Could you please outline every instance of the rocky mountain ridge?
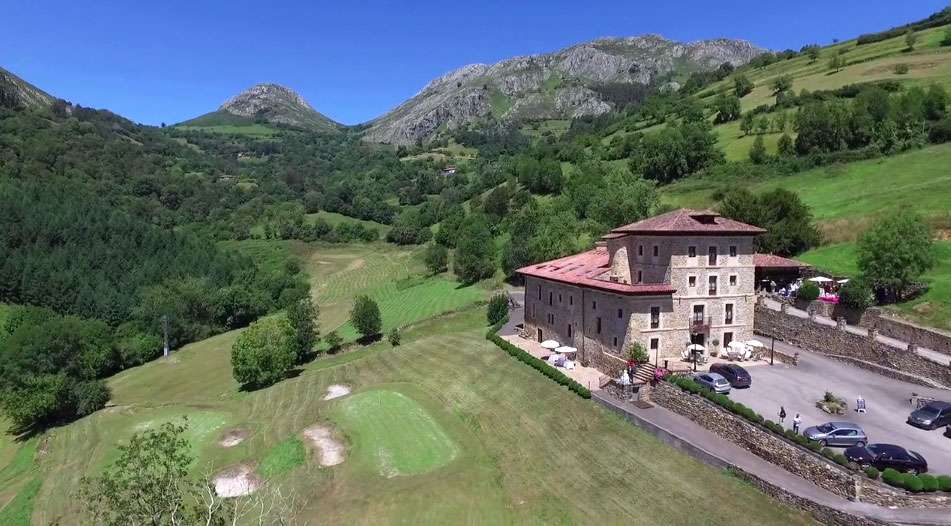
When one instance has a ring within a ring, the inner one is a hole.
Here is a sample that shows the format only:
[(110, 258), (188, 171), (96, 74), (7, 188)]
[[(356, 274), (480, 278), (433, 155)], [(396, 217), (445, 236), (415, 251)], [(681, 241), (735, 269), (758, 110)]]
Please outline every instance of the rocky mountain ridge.
[(0, 68), (0, 105), (29, 107), (44, 106), (51, 106), (56, 99), (42, 90), (23, 80), (7, 70)]
[(597, 85), (606, 83), (649, 84), (662, 75), (715, 68), (727, 61), (735, 66), (744, 64), (763, 51), (744, 40), (716, 39), (685, 43), (675, 42), (655, 34), (633, 37), (603, 38), (569, 47), (555, 53), (516, 57), (493, 64), (470, 64), (433, 80), (412, 98), (370, 123), (365, 137), (368, 141), (395, 144), (413, 144), (426, 141), (443, 129), (453, 129), (489, 117), (505, 122), (545, 119), (568, 119), (582, 116), (603, 114), (613, 109), (612, 104), (596, 91)]
[(318, 112), (301, 96), (292, 89), (274, 83), (261, 83), (253, 86), (232, 97), (223, 103), (217, 111), (193, 119), (181, 124), (195, 126), (213, 126), (225, 124), (237, 124), (257, 122), (286, 125), (305, 129), (321, 131), (334, 131), (340, 128), (340, 124)]

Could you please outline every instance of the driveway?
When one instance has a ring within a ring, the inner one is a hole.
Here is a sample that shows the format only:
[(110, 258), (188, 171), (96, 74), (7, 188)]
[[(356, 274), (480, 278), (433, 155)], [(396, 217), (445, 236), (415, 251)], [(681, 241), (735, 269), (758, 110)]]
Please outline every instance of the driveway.
[[(895, 380), (777, 342), (776, 346), (791, 352), (800, 352), (800, 363), (798, 367), (781, 364), (748, 369), (753, 380), (751, 389), (734, 389), (730, 395), (732, 399), (750, 407), (768, 419), (778, 421), (780, 406), (784, 407), (787, 415), (784, 426), (790, 427), (797, 412), (802, 416), (802, 429), (832, 420), (850, 421), (860, 425), (873, 442), (893, 443), (919, 452), (926, 458), (931, 473), (951, 475), (951, 439), (943, 436), (943, 428), (931, 431), (916, 428), (904, 423), (911, 410), (909, 399), (912, 392), (951, 402), (951, 391), (923, 387)], [(815, 404), (827, 390), (849, 401), (849, 413), (841, 416), (830, 415), (816, 408)], [(854, 412), (855, 401), (860, 395), (866, 400), (868, 413), (862, 414)]]

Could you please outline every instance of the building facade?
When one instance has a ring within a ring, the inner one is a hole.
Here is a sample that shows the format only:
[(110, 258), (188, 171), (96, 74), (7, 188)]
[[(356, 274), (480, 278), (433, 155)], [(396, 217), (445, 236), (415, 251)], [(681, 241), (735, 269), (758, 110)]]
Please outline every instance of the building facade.
[(620, 367), (630, 345), (639, 341), (657, 363), (679, 360), (689, 344), (698, 342), (709, 350), (714, 347), (725, 348), (731, 341), (752, 339), (755, 299), (754, 238), (765, 230), (725, 218), (713, 212), (682, 209), (614, 229), (593, 250), (556, 260), (528, 266), (518, 270), (525, 280), (525, 329), (529, 336), (540, 341), (550, 338), (579, 349), (579, 359), (612, 373)]

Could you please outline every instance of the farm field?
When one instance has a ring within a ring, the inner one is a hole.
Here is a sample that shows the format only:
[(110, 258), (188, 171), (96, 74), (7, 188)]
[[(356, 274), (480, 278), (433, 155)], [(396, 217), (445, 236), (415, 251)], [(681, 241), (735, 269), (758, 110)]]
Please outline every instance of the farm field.
[(189, 131), (198, 131), (231, 135), (237, 135), (261, 138), (266, 138), (276, 136), (281, 130), (255, 123), (246, 125), (230, 125), (226, 124), (210, 126), (178, 126), (179, 129)]
[[(189, 438), (197, 457), (194, 474), (213, 474), (230, 465), (245, 464), (270, 471), (272, 483), (305, 498), (304, 519), (313, 524), (454, 523), (608, 523), (635, 520), (640, 524), (686, 523), (701, 506), (712, 523), (751, 524), (810, 524), (809, 518), (780, 506), (739, 480), (699, 463), (521, 365), (484, 339), (484, 311), (470, 309), (415, 325), (404, 332), (404, 345), (395, 349), (382, 342), (357, 351), (318, 359), (305, 366), (299, 375), (260, 391), (240, 392), (231, 378), (227, 359), (233, 334), (217, 336), (177, 352), (173, 357), (123, 372), (111, 380), (114, 406), (43, 436), (44, 452), (35, 459), (43, 480), (32, 506), (34, 525), (75, 516), (76, 502), (71, 496), (82, 474), (96, 472), (114, 453), (116, 440), (180, 415), (189, 417)], [(301, 433), (316, 423), (332, 427), (346, 446), (344, 462), (332, 467), (319, 467), (309, 444), (301, 459), (297, 439), (308, 444)], [(248, 438), (228, 449), (218, 444), (226, 431), (244, 429)], [(329, 385), (348, 385), (354, 392), (332, 400), (323, 399)], [(650, 506), (657, 499), (691, 502), (691, 506)], [(736, 516), (737, 506), (747, 511)]]

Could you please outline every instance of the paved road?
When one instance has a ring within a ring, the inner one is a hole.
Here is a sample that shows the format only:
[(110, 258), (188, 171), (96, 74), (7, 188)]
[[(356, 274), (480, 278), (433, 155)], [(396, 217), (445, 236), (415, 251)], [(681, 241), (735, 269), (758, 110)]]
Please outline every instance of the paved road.
[[(951, 439), (943, 436), (943, 429), (927, 432), (904, 423), (911, 409), (909, 399), (912, 391), (941, 400), (951, 401), (951, 391), (922, 387), (891, 379), (860, 368), (844, 364), (777, 341), (776, 347), (791, 352), (800, 352), (800, 363), (798, 367), (781, 364), (751, 367), (747, 368), (753, 379), (752, 388), (732, 390), (731, 398), (751, 407), (766, 418), (778, 421), (779, 406), (785, 407), (787, 415), (786, 426), (791, 427), (793, 418), (798, 411), (803, 417), (803, 428), (832, 420), (852, 421), (862, 426), (871, 441), (897, 444), (920, 452), (928, 461), (930, 471), (940, 474), (951, 474)], [(815, 407), (815, 402), (821, 398), (827, 390), (848, 400), (850, 410), (847, 415), (834, 417)], [(860, 396), (866, 399), (868, 412), (862, 415), (854, 411), (855, 400)]]

